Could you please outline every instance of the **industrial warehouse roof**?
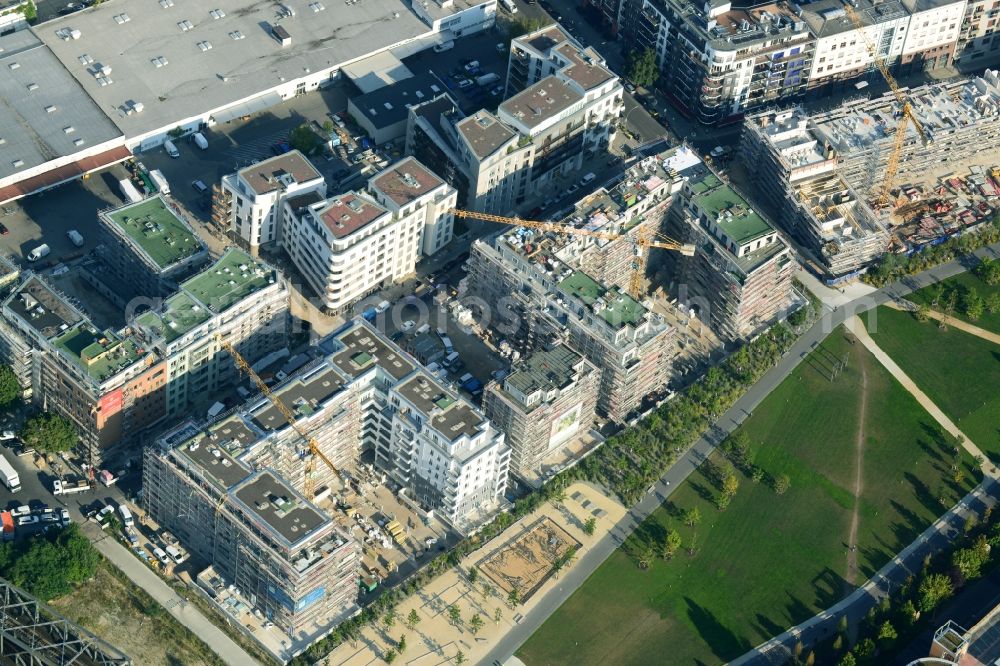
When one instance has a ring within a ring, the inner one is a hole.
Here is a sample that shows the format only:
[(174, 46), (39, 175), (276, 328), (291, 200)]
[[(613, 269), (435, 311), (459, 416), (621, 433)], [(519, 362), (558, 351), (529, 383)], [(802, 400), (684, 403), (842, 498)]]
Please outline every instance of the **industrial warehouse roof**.
[(119, 138), (123, 135), (50, 51), (31, 31), (23, 30), (0, 37), (0, 106), (0, 179), (16, 175), (60, 157), (72, 155)]
[(374, 190), (383, 194), (401, 207), (411, 202), (443, 185), (444, 181), (412, 157), (407, 157), (376, 175), (370, 180), (370, 187)]
[[(369, 0), (348, 4), (326, 0), (280, 4), (271, 1), (217, 0), (207, 3), (182, 0), (114, 0), (47, 22), (33, 29), (127, 136), (137, 136), (206, 112), (216, 110), (248, 100), (289, 81), (404, 43), (429, 32), (429, 28), (400, 0)], [(290, 36), (290, 44), (284, 47), (271, 35), (270, 26), (280, 25)], [(144, 105), (142, 112), (125, 113), (134, 102)], [(296, 9), (293, 17), (281, 8), (288, 6)]]
[(216, 313), (222, 312), (243, 299), (275, 282), (276, 274), (274, 269), (252, 258), (242, 250), (230, 248), (216, 263), (183, 283), (181, 288)]
[(206, 247), (185, 221), (167, 205), (163, 197), (155, 196), (138, 203), (127, 205), (105, 213), (104, 217), (129, 240), (134, 248), (161, 272), (186, 259), (206, 251)]
[(424, 73), (382, 87), (373, 91), (350, 99), (351, 106), (364, 115), (375, 128), (386, 128), (406, 120), (409, 107), (429, 100), (444, 92), (445, 88), (437, 78), (428, 73)]

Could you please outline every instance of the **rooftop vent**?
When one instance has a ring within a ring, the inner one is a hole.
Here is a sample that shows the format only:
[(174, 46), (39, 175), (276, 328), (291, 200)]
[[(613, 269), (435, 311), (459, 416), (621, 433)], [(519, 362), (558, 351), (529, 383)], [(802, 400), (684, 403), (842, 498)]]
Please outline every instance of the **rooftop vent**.
[(177, 24), (179, 28), (180, 28), (182, 32), (186, 32), (192, 30), (194, 26), (190, 21), (185, 19), (178, 22)]
[(130, 21), (130, 17), (126, 13), (122, 13), (112, 17), (117, 24), (121, 25)]
[(162, 8), (166, 9), (174, 6), (174, 4), (173, 0), (159, 0), (159, 3)]
[(226, 16), (225, 12), (220, 9), (212, 9), (209, 13), (213, 20), (218, 20)]
[(197, 45), (202, 52), (205, 52), (212, 49), (211, 43), (207, 41), (202, 41), (197, 43)]

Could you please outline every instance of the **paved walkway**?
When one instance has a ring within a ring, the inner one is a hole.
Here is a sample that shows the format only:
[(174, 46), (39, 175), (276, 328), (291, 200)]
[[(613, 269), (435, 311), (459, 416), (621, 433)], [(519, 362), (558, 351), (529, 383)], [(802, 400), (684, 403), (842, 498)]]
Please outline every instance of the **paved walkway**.
[(982, 452), (957, 426), (950, 418), (945, 415), (896, 363), (893, 359), (880, 348), (870, 336), (863, 322), (857, 316), (853, 316), (845, 323), (848, 328), (879, 361), (904, 387), (946, 432), (960, 439), (962, 445), (968, 453), (978, 460), (983, 460), (982, 467), (984, 474), (995, 475), (997, 470)]
[[(85, 527), (95, 546), (111, 563), (127, 575), (129, 579), (149, 594), (183, 625), (209, 646), (223, 661), (232, 666), (251, 666), (259, 663), (200, 612), (198, 608), (184, 600), (155, 573), (118, 542), (104, 534), (96, 534)], [(92, 527), (100, 531), (93, 523), (86, 523), (87, 527)]]
[[(946, 321), (947, 325), (994, 343), (1000, 345), (1000, 334), (981, 328), (953, 316), (949, 316), (935, 310), (930, 309), (927, 314), (933, 319), (940, 321)], [(888, 306), (894, 309), (902, 311), (915, 311), (918, 306), (907, 301), (905, 304), (895, 303), (889, 303)]]
[(998, 501), (997, 493), (1000, 489), (993, 479), (987, 478), (956, 505), (923, 532), (920, 536), (877, 572), (861, 587), (835, 605), (780, 635), (762, 644), (730, 663), (730, 666), (755, 666), (784, 664), (791, 658), (795, 643), (802, 642), (806, 652), (815, 644), (831, 636), (836, 632), (841, 617), (847, 616), (849, 626), (854, 626), (895, 587), (905, 582), (906, 578), (919, 572), (925, 557), (944, 548), (962, 531), (966, 520), (971, 514), (981, 519), (987, 507), (993, 507)]

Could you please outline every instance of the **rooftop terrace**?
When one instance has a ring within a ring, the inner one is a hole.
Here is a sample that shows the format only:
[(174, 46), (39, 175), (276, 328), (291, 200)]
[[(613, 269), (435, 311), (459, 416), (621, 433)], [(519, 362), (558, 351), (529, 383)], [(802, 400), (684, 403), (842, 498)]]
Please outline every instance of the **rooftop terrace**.
[(276, 272), (272, 268), (253, 259), (244, 251), (231, 247), (214, 265), (184, 282), (181, 287), (199, 302), (215, 313), (221, 313), (238, 302), (274, 283), (277, 278)]
[(83, 320), (82, 314), (68, 304), (63, 299), (38, 277), (32, 276), (24, 282), (8, 300), (6, 307), (47, 339), (57, 336), (71, 326)]
[(332, 362), (342, 371), (350, 377), (356, 377), (371, 370), (376, 364), (397, 380), (404, 378), (416, 369), (414, 365), (379, 336), (371, 328), (354, 321), (347, 330), (337, 335), (336, 339), (343, 347), (331, 356)]
[(140, 360), (144, 354), (132, 338), (121, 339), (111, 331), (99, 332), (87, 322), (82, 322), (52, 340), (52, 344), (64, 353), (95, 380), (102, 383)]
[(209, 319), (211, 315), (209, 311), (186, 293), (182, 291), (176, 293), (165, 300), (159, 311), (150, 310), (139, 316), (136, 321), (142, 327), (146, 329), (155, 337), (162, 337), (168, 344)]
[(181, 444), (177, 450), (201, 469), (218, 485), (224, 489), (231, 488), (247, 477), (250, 472), (249, 468), (237, 459), (249, 445), (258, 439), (257, 434), (251, 431), (239, 417), (231, 416), (212, 426), (206, 431), (198, 431), (195, 436)]
[(526, 396), (539, 391), (547, 391), (565, 388), (572, 383), (577, 374), (576, 366), (581, 362), (582, 357), (565, 345), (558, 345), (552, 349), (536, 351), (514, 367), (514, 372), (504, 380), (504, 389), (513, 389)]
[(434, 380), (422, 373), (419, 373), (395, 389), (398, 393), (414, 405), (414, 407), (426, 415), (430, 415), (430, 425), (452, 442), (462, 436), (472, 437), (478, 433), (485, 418), (464, 401), (453, 396)]
[(741, 197), (730, 187), (721, 183), (717, 177), (711, 174), (698, 183), (693, 184), (692, 188), (696, 193), (692, 200), (702, 214), (707, 216), (710, 223), (715, 224), (728, 239), (738, 245), (743, 245), (774, 232), (773, 228)]
[(207, 249), (188, 224), (169, 207), (161, 196), (155, 196), (140, 202), (124, 206), (101, 214), (108, 224), (112, 224), (132, 245), (145, 260), (159, 271), (165, 271), (176, 264)]
[(580, 300), (586, 305), (594, 310), (596, 315), (603, 319), (609, 324), (617, 328), (628, 325), (634, 326), (642, 321), (647, 311), (639, 302), (618, 289), (607, 289), (582, 271), (574, 271), (557, 285), (560, 290)]
[(264, 522), (272, 530), (284, 540), (288, 546), (293, 546), (332, 521), (295, 491), (288, 483), (268, 470), (264, 470), (250, 477), (237, 488), (233, 490), (233, 494), (245, 508)]

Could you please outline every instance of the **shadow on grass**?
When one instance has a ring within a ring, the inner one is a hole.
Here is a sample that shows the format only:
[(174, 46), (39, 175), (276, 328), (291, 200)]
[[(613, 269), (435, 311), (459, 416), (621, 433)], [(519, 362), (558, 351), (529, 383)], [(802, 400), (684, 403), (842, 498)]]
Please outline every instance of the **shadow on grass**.
[(725, 661), (738, 657), (753, 647), (747, 640), (738, 636), (722, 624), (711, 611), (699, 605), (688, 596), (683, 599), (687, 605), (689, 618), (700, 636), (718, 658)]
[[(846, 580), (839, 574), (829, 567), (826, 567), (811, 580), (815, 591), (815, 606), (821, 608), (827, 608), (838, 602), (843, 596), (843, 591), (848, 585)], [(808, 608), (803, 611), (809, 614), (804, 617), (809, 617), (816, 613)], [(801, 621), (794, 613), (791, 617), (797, 622)], [(798, 602), (804, 607), (803, 602)], [(793, 612), (790, 607), (789, 612)]]
[(933, 515), (937, 516), (943, 512), (940, 503), (931, 490), (924, 482), (911, 473), (908, 472), (904, 474), (904, 478), (912, 486), (914, 495), (921, 504), (925, 508)]

